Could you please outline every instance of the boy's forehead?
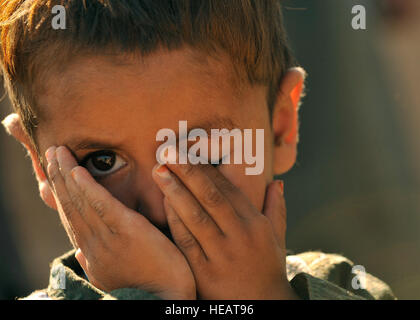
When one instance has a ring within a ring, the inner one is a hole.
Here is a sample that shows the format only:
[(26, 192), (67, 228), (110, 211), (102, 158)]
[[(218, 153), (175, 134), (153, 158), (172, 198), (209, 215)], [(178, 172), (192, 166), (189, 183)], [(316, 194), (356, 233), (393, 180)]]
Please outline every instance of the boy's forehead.
[[(46, 104), (42, 107), (47, 115), (40, 120), (39, 132), (51, 143), (71, 145), (73, 149), (84, 148), (105, 148), (135, 139), (141, 134), (146, 141), (155, 141), (156, 132), (163, 128), (169, 128), (177, 132), (179, 120), (188, 120), (188, 130), (195, 128), (202, 128), (209, 132), (213, 129), (251, 127), (248, 120), (255, 116), (255, 107), (246, 109), (246, 104), (255, 98), (249, 98), (246, 93), (242, 99), (234, 92), (229, 79), (230, 71), (219, 66), (213, 69), (214, 65), (210, 58), (205, 62), (192, 59), (188, 53), (176, 52), (152, 56), (147, 60), (120, 62), (114, 63), (102, 57), (88, 57), (67, 67), (61, 76), (50, 82), (50, 91), (41, 102)], [(204, 68), (208, 68), (206, 72), (201, 72)], [(52, 136), (59, 141), (52, 141)]]
[[(85, 100), (90, 104), (94, 101), (110, 95), (122, 98), (130, 94), (151, 93), (159, 92), (162, 96), (173, 88), (186, 94), (199, 92), (203, 96), (208, 98), (212, 96), (225, 94), (225, 98), (240, 99), (240, 90), (228, 59), (221, 57), (217, 59), (185, 49), (175, 51), (154, 53), (147, 57), (143, 58), (132, 55), (116, 56), (84, 56), (76, 58), (59, 73), (53, 73), (46, 83), (46, 94), (40, 95), (38, 100), (41, 113), (39, 118), (46, 121), (53, 120), (55, 113), (73, 115)], [(141, 99), (146, 100), (144, 94)]]

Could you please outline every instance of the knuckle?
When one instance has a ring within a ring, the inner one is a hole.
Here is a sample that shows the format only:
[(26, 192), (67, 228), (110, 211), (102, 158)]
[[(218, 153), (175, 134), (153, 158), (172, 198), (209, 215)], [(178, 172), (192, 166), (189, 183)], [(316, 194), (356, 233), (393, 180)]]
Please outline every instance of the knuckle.
[(172, 193), (176, 195), (181, 194), (183, 189), (181, 187), (178, 181), (176, 180), (175, 180), (168, 186), (168, 190)]
[(229, 181), (226, 179), (222, 177), (218, 179), (218, 186), (220, 189), (225, 194), (232, 193), (236, 193), (238, 189)]
[(209, 216), (199, 208), (194, 208), (191, 212), (191, 219), (194, 224), (206, 224), (209, 220)]
[(224, 201), (225, 200), (223, 195), (213, 186), (211, 186), (206, 188), (205, 197), (204, 195), (204, 200), (203, 200), (205, 204), (206, 205), (210, 207), (217, 207), (221, 205)]
[(49, 170), (49, 177), (53, 184), (56, 184), (58, 180), (58, 174), (56, 168), (53, 167), (53, 168)]
[(72, 202), (75, 209), (81, 213), (85, 212), (84, 211), (84, 204), (80, 196), (75, 194), (71, 194), (73, 195), (70, 195), (71, 202)]
[(181, 237), (177, 239), (177, 244), (181, 249), (185, 250), (189, 250), (195, 247), (196, 246), (196, 242), (195, 239), (193, 239), (191, 235), (188, 234)]
[(100, 200), (94, 200), (93, 202), (92, 200), (91, 206), (94, 210), (101, 218), (104, 217), (106, 209), (106, 205), (104, 201)]
[(193, 165), (189, 164), (185, 165), (181, 165), (179, 166), (181, 171), (184, 176), (189, 177), (193, 176), (195, 172), (195, 167)]
[(172, 214), (167, 216), (168, 223), (169, 225), (173, 225), (173, 226), (177, 225), (181, 222), (180, 218), (176, 215), (174, 214)]
[(70, 200), (65, 200), (60, 202), (62, 209), (67, 217), (70, 217), (74, 209), (73, 204)]

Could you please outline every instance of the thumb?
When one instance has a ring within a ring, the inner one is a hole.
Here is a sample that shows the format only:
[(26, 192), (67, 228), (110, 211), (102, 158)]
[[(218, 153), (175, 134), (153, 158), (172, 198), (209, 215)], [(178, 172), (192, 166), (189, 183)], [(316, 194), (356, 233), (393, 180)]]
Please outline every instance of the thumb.
[(266, 196), (263, 213), (267, 218), (271, 221), (275, 235), (279, 245), (283, 248), (285, 248), (286, 222), (286, 206), (284, 196), (284, 182), (280, 180), (276, 180), (271, 182), (267, 189)]

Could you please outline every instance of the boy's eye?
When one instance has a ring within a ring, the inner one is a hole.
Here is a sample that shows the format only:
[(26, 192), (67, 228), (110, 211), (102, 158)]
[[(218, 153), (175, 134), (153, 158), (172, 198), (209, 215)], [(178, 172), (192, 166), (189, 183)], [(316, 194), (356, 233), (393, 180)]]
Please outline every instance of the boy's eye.
[(84, 158), (81, 165), (85, 167), (91, 174), (92, 176), (96, 177), (100, 177), (108, 175), (115, 172), (125, 166), (126, 162), (119, 156), (113, 151), (101, 150), (90, 154)]

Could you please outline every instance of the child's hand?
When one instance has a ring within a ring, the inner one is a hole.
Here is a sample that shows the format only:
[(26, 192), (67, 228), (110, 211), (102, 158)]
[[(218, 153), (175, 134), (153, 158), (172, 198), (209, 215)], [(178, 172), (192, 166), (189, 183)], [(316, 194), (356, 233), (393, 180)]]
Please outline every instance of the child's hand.
[(60, 216), (72, 241), (80, 250), (76, 256), (92, 283), (103, 290), (110, 291), (117, 288), (132, 287), (142, 289), (155, 294), (164, 299), (195, 299), (196, 291), (194, 279), (190, 268), (185, 258), (175, 245), (147, 220), (144, 216), (126, 207), (116, 199), (104, 188), (94, 180), (85, 168), (78, 166), (70, 152), (64, 147), (51, 147), (46, 154), (49, 163), (48, 168), (48, 173), (52, 182)]
[(286, 213), (281, 182), (273, 182), (269, 187), (265, 203), (264, 215), (259, 212), (242, 192), (231, 183), (215, 168), (210, 165), (169, 164), (154, 168), (153, 176), (165, 196), (164, 203), (169, 225), (175, 241), (189, 262), (194, 274), (199, 297), (205, 299), (298, 299), (287, 280), (285, 262), (286, 252), (285, 245)]

